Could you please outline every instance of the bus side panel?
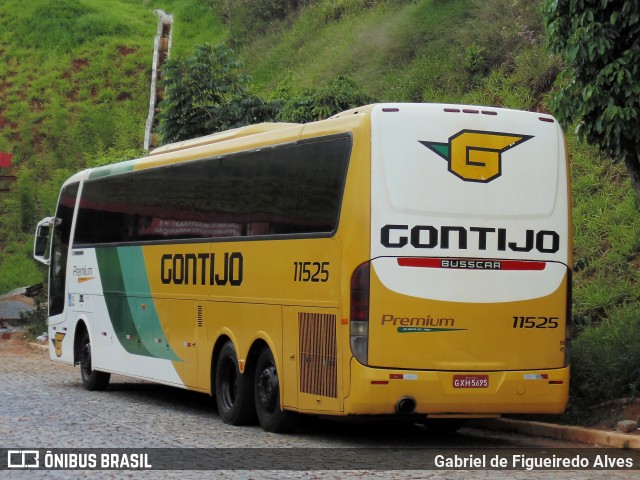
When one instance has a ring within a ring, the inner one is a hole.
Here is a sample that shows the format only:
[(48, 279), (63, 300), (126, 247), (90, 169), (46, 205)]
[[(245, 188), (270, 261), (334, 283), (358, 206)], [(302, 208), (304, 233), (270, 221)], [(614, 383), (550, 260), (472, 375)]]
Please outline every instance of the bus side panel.
[(66, 317), (64, 322), (55, 326), (54, 341), (65, 334), (59, 349), (62, 358), (72, 361), (74, 340), (79, 322), (85, 323), (91, 339), (93, 369), (134, 376), (180, 386), (184, 384), (170, 362), (177, 357), (161, 328), (156, 307), (150, 295), (148, 286), (144, 286), (144, 263), (139, 247), (107, 247), (97, 249), (87, 248), (73, 249), (69, 263), (69, 292), (67, 296)]
[(166, 305), (158, 309), (160, 322), (170, 344), (181, 360), (174, 362), (174, 367), (186, 383), (193, 376), (189, 362), (185, 361), (187, 352), (196, 351), (198, 367), (196, 386), (200, 390), (211, 391), (210, 379), (214, 345), (223, 335), (233, 342), (240, 362), (251, 368), (249, 352), (256, 341), (262, 340), (271, 348), (283, 376), (284, 398), (288, 407), (295, 408), (297, 400), (297, 372), (289, 357), (293, 354), (298, 360), (298, 313), (309, 314), (331, 311), (334, 322), (338, 322), (337, 309), (340, 287), (338, 244), (334, 238), (310, 238), (235, 242), (194, 243), (174, 245), (152, 245), (144, 247), (146, 271), (156, 305)]
[(199, 388), (209, 391), (214, 391), (214, 385), (210, 385), (211, 375), (210, 367), (212, 357), (206, 358), (207, 352), (213, 352), (213, 347), (219, 338), (223, 336), (227, 337), (234, 345), (241, 371), (250, 368), (255, 368), (255, 365), (250, 364), (249, 353), (253, 343), (261, 339), (274, 353), (277, 370), (282, 371), (282, 356), (278, 354), (282, 351), (282, 314), (280, 305), (218, 301), (203, 302), (202, 327), (198, 327), (198, 350), (203, 352), (199, 369)]

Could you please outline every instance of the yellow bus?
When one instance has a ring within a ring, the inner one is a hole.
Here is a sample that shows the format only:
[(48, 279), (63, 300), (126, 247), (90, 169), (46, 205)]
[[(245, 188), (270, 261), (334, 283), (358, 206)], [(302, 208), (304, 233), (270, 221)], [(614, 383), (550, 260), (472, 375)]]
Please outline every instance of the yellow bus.
[(566, 146), (560, 126), (550, 115), (497, 108), (438, 104), (376, 104), (340, 113), (327, 120), (304, 124), (259, 124), (160, 147), (144, 158), (86, 170), (67, 179), (62, 188), (55, 216), (39, 222), (33, 256), (49, 266), (49, 331), (51, 360), (80, 366), (82, 382), (90, 390), (106, 389), (111, 372), (215, 395), (221, 419), (234, 426), (258, 421), (266, 431), (291, 431), (299, 414), (338, 416), (401, 416), (417, 422), (444, 422), (514, 413), (560, 413), (566, 407), (569, 383), (568, 339), (571, 275), (570, 197)]

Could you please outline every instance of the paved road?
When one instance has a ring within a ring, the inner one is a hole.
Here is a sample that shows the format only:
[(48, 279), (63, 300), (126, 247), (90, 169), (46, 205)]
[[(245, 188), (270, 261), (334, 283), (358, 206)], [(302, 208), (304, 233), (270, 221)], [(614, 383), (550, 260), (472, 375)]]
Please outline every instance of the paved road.
[[(577, 447), (567, 443), (466, 429), (446, 438), (433, 436), (420, 427), (393, 424), (355, 425), (308, 418), (294, 435), (267, 434), (258, 427), (232, 427), (222, 423), (211, 400), (204, 395), (114, 376), (106, 392), (89, 392), (84, 390), (79, 379), (79, 369), (50, 362), (46, 354), (26, 351), (9, 347), (10, 342), (0, 340), (0, 448), (197, 448), (277, 448), (274, 465), (286, 470), (241, 470), (140, 472), (136, 471), (91, 471), (89, 476), (103, 478), (202, 478), (411, 478), (481, 479), (500, 478), (634, 478), (637, 472), (613, 471), (547, 472), (476, 470), (472, 471), (396, 470), (392, 472), (374, 470), (291, 470), (289, 463), (310, 458), (323, 448), (338, 448), (357, 455), (352, 449), (363, 448), (391, 447), (397, 450), (419, 447), (454, 449), (464, 454), (474, 448), (497, 447)], [(0, 472), (0, 478), (83, 478), (88, 472), (68, 471)], [(243, 462), (235, 450), (227, 450), (237, 456), (231, 461)]]

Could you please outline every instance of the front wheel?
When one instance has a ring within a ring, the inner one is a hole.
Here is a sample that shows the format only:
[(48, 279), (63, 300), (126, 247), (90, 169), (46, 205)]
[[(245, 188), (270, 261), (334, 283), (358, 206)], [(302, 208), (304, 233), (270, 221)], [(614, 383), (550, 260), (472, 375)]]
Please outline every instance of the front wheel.
[(263, 429), (268, 432), (281, 433), (291, 432), (295, 429), (298, 418), (298, 413), (282, 410), (280, 403), (280, 387), (278, 374), (273, 356), (269, 348), (264, 348), (260, 354), (257, 361), (255, 373), (255, 386), (254, 390), (256, 410), (259, 422)]
[(85, 388), (90, 391), (100, 391), (106, 389), (110, 380), (110, 373), (96, 371), (92, 369), (92, 356), (90, 338), (88, 332), (85, 331), (81, 340), (80, 363), (80, 369), (82, 382)]

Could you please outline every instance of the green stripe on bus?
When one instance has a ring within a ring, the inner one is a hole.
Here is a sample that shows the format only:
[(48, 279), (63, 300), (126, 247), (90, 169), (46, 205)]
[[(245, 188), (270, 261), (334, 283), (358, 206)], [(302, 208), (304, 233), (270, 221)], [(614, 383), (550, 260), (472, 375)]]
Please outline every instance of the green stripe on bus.
[(155, 357), (175, 361), (181, 361), (169, 344), (161, 325), (154, 301), (150, 295), (151, 291), (141, 246), (135, 247), (119, 247), (119, 254), (128, 304), (136, 329), (145, 348)]
[(92, 170), (89, 174), (89, 179), (93, 179), (103, 177), (124, 173), (129, 172), (134, 170), (134, 167), (138, 160), (132, 160), (106, 166), (98, 167)]
[[(96, 248), (96, 254), (105, 300), (112, 325), (117, 338), (122, 346), (128, 353), (171, 360), (180, 360), (169, 345), (163, 332), (152, 300), (149, 296), (149, 288), (148, 283), (135, 284), (128, 280), (126, 285), (123, 279), (131, 276), (135, 268), (140, 268), (139, 264), (133, 265), (132, 257), (142, 257), (141, 248), (136, 252), (131, 251), (133, 247)], [(142, 264), (142, 271), (138, 274), (146, 276), (146, 270)], [(137, 297), (130, 296), (137, 293)], [(141, 308), (145, 303), (145, 310)]]

